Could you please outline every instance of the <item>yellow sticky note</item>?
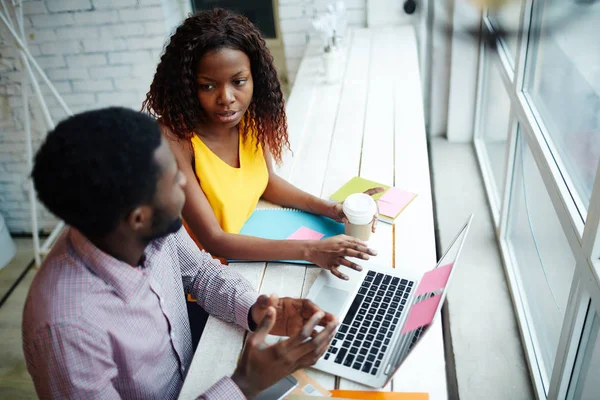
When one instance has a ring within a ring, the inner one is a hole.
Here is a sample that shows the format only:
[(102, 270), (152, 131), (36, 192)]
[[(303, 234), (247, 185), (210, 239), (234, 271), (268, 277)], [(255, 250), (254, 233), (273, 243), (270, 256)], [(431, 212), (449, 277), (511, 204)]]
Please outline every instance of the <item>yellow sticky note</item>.
[[(342, 202), (351, 194), (358, 193), (362, 193), (369, 189), (378, 187), (382, 187), (387, 190), (391, 187), (374, 181), (372, 181), (359, 177), (354, 177), (340, 188), (340, 189), (330, 196), (330, 199), (334, 201)], [(379, 199), (385, 192), (372, 195), (375, 200)]]

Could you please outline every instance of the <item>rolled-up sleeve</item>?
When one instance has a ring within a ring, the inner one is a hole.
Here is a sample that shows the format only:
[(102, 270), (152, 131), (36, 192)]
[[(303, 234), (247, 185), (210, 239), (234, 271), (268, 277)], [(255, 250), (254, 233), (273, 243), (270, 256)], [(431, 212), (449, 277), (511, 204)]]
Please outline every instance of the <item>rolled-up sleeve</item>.
[(218, 260), (213, 259), (210, 254), (200, 250), (183, 227), (175, 235), (184, 289), (186, 293), (194, 297), (199, 305), (210, 314), (227, 322), (233, 322), (249, 331), (248, 320), (249, 310), (256, 301), (258, 295), (247, 280), (230, 268), (221, 264)]

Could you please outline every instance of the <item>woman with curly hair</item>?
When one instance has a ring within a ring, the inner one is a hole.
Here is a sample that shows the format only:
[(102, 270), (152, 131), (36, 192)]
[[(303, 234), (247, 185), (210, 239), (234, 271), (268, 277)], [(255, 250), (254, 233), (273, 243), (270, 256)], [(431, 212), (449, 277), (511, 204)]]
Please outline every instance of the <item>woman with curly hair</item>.
[(375, 253), (359, 240), (343, 235), (319, 241), (269, 240), (237, 234), (262, 198), (272, 203), (326, 216), (340, 222), (344, 217), (341, 205), (323, 200), (298, 189), (274, 173), (272, 164), (282, 162), (282, 152), (289, 147), (286, 117), (282, 91), (272, 57), (260, 33), (246, 17), (222, 9), (214, 9), (189, 17), (173, 34), (162, 56), (142, 109), (157, 118), (188, 181), (183, 217), (188, 231), (198, 244), (213, 255), (228, 259), (251, 260), (305, 260), (329, 270), (339, 278), (348, 279), (337, 267), (342, 266), (360, 270), (358, 266), (345, 256), (366, 259)]

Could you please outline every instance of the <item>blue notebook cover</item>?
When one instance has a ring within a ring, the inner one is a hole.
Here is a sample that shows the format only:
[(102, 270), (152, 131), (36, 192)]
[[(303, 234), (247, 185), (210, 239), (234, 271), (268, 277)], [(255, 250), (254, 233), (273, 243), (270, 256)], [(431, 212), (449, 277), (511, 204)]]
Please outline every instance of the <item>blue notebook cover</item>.
[[(239, 234), (274, 240), (285, 240), (300, 228), (305, 227), (324, 234), (323, 239), (344, 233), (344, 225), (329, 218), (308, 213), (299, 210), (291, 209), (287, 209), (265, 208), (266, 209), (256, 209), (244, 225)], [(311, 264), (302, 260), (286, 260), (283, 262), (288, 262), (306, 264)], [(241, 260), (228, 260), (231, 262), (238, 262)]]

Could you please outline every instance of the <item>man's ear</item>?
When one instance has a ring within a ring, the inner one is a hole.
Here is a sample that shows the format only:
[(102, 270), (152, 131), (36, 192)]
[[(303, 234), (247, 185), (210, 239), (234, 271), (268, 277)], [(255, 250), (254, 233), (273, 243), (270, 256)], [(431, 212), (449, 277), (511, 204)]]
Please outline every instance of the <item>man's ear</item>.
[(132, 231), (137, 232), (149, 232), (152, 228), (152, 224), (153, 212), (152, 207), (146, 205), (142, 205), (133, 209), (126, 218), (127, 223)]

